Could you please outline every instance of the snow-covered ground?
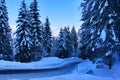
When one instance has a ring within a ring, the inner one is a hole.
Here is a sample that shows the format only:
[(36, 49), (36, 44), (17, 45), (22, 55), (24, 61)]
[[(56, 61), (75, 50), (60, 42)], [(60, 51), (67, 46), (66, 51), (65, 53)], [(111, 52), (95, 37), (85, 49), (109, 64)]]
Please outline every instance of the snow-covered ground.
[(49, 57), (51, 58), (47, 57), (49, 58), (43, 58), (39, 61), (37, 62), (25, 63), (15, 62), (5, 61), (1, 60), (0, 63), (0, 70), (9, 69), (43, 69), (54, 68), (59, 67), (66, 64), (71, 63), (69, 62), (79, 61), (79, 59), (77, 58), (73, 58), (75, 57), (71, 58), (61, 59), (54, 57)]
[(40, 78), (36, 79), (38, 78), (34, 79), (28, 79), (31, 80), (116, 80), (118, 79), (110, 78), (106, 78), (92, 75), (86, 74), (68, 74), (66, 75), (58, 76), (45, 78)]
[(85, 61), (81, 63), (77, 66), (76, 67), (73, 71), (74, 72), (69, 73), (65, 75), (56, 76), (52, 77), (43, 78), (29, 79), (32, 80), (120, 80), (120, 63), (119, 65), (120, 62), (116, 62), (113, 66), (113, 68), (111, 70), (107, 68), (109, 67), (105, 66), (107, 67), (97, 69), (95, 64), (94, 64), (91, 62), (87, 60), (88, 61)]
[[(40, 78), (26, 79), (25, 80), (120, 80), (120, 64), (119, 64), (120, 62), (115, 62), (115, 63), (110, 71), (106, 65), (104, 68), (101, 68), (97, 69), (95, 64), (94, 64), (88, 60), (86, 60), (76, 66), (72, 71), (64, 75), (60, 75), (51, 77)], [(17, 69), (25, 69), (30, 68), (28, 69), (33, 69), (37, 68), (37, 69), (41, 68), (40, 69), (46, 66), (49, 66), (45, 68), (51, 67), (52, 69), (53, 65), (55, 68), (57, 64), (58, 66), (56, 67), (62, 66), (59, 64), (63, 63), (64, 66), (66, 64), (70, 62), (68, 61), (76, 61), (79, 59), (75, 58), (62, 59), (54, 58), (45, 58), (43, 59), (42, 60), (38, 62), (26, 63), (20, 63), (12, 62), (0, 61), (1, 64), (0, 69), (2, 68), (3, 69), (12, 69), (10, 68)], [(25, 79), (7, 79), (10, 80), (23, 80)], [(22, 66), (24, 65), (24, 67), (20, 67)]]
[(79, 75), (84, 77), (82, 78), (86, 78), (81, 80), (120, 80), (120, 61), (116, 62), (115, 63), (112, 68), (111, 70), (107, 67), (109, 66), (104, 66), (104, 68), (96, 68), (96, 65), (91, 62), (92, 61), (87, 60), (83, 62), (78, 65), (77, 69), (76, 73), (77, 71), (77, 74), (81, 74)]

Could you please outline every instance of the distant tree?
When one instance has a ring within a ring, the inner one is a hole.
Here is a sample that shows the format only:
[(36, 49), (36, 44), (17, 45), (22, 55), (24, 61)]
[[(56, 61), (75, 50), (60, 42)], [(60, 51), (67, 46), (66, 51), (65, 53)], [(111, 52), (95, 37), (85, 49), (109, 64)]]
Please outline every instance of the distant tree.
[(68, 57), (67, 53), (64, 46), (65, 42), (64, 44), (64, 38), (63, 29), (61, 27), (58, 40), (57, 44), (56, 48), (57, 47), (55, 55), (56, 56), (60, 58), (64, 58)]
[(69, 31), (68, 32), (69, 28), (65, 27), (63, 31), (63, 29), (60, 30), (59, 37), (57, 42), (57, 46), (56, 53), (55, 55), (60, 58), (67, 58), (71, 56), (71, 46), (69, 45), (71, 45), (69, 41), (70, 40)]
[(57, 51), (58, 41), (58, 37), (52, 37), (52, 45), (51, 52), (51, 56), (55, 57), (56, 51)]
[(66, 50), (70, 55), (71, 57), (72, 55), (73, 49), (72, 42), (70, 34), (69, 27), (65, 27), (63, 31), (64, 35), (64, 41), (65, 45), (64, 46)]
[(11, 42), (12, 40), (11, 35), (11, 31), (8, 21), (8, 14), (6, 5), (5, 0), (0, 0), (0, 59), (7, 60), (12, 60), (13, 55)]
[(73, 54), (71, 55), (76, 56), (76, 54), (75, 54), (77, 50), (78, 44), (78, 38), (74, 25), (73, 27), (70, 34), (72, 46), (73, 50)]
[(44, 34), (43, 39), (43, 43), (45, 51), (45, 55), (43, 56), (50, 56), (51, 55), (52, 41), (52, 33), (50, 28), (50, 24), (49, 19), (47, 16), (45, 24), (43, 25), (45, 25), (43, 33), (44, 33), (43, 36)]
[(37, 60), (36, 61), (40, 59), (43, 51), (43, 45), (42, 40), (43, 42), (43, 38), (42, 31), (43, 33), (42, 28), (42, 23), (39, 18), (40, 17), (38, 8), (38, 4), (37, 0), (33, 0), (33, 1), (30, 6), (29, 14), (30, 20), (30, 25), (32, 28), (32, 40), (33, 44), (32, 49), (33, 53), (32, 51), (33, 55), (33, 60)]
[(16, 55), (17, 56), (15, 56), (17, 61), (24, 62), (28, 62), (32, 61), (32, 60), (31, 56), (32, 58), (31, 52), (32, 50), (31, 49), (33, 44), (32, 41), (31, 28), (29, 24), (28, 11), (26, 7), (26, 4), (24, 0), (23, 0), (21, 6), (18, 17), (17, 24), (17, 29), (15, 33), (16, 37), (15, 41)]

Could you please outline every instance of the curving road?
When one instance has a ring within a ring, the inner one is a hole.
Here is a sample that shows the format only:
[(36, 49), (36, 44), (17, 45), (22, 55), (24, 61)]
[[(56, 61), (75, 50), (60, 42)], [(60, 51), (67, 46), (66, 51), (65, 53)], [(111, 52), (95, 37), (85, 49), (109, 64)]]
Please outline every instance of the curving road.
[(21, 70), (23, 69), (19, 70), (0, 70), (0, 80), (7, 80), (16, 79), (27, 80), (35, 78), (39, 78), (48, 77), (60, 75), (66, 74), (71, 72), (77, 65), (78, 64), (82, 61), (72, 61), (74, 62), (69, 62), (69, 63), (58, 67), (47, 69), (39, 69), (35, 70), (37, 69), (33, 69), (23, 70), (25, 69)]

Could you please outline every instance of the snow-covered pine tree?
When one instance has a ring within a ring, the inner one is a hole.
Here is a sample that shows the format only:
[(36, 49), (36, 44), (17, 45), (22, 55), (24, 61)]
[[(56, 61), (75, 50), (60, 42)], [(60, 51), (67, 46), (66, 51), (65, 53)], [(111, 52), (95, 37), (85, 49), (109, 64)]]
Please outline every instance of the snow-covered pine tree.
[(118, 37), (119, 45), (118, 43), (116, 48), (115, 46), (115, 49), (117, 52), (120, 58), (120, 34), (119, 36), (120, 32), (120, 9), (119, 11), (120, 7), (120, 0), (116, 0), (112, 1), (109, 1), (108, 4), (110, 5), (111, 9), (114, 13), (115, 14), (110, 14), (109, 17), (114, 19), (114, 23), (111, 24), (114, 25), (115, 32), (117, 39)]
[(117, 34), (119, 40), (120, 42), (120, 34), (119, 36), (120, 32), (120, 9), (119, 11), (120, 7), (120, 0), (113, 0), (115, 1), (110, 1), (108, 2), (111, 7), (111, 10), (115, 13), (117, 14), (113, 15), (110, 15), (108, 16), (114, 18), (116, 24), (113, 25), (115, 25), (115, 29), (117, 29), (115, 33)]
[(90, 21), (91, 15), (92, 17), (92, 12), (90, 10), (92, 4), (92, 0), (84, 0), (84, 3), (81, 4), (81, 6), (83, 10), (82, 15), (82, 19), (80, 19), (84, 22), (83, 23), (81, 27), (79, 35), (80, 37), (80, 42), (78, 48), (78, 53), (81, 58), (86, 59), (87, 57), (88, 52), (90, 52), (89, 48), (86, 46), (88, 46), (90, 41), (92, 41), (90, 39), (91, 33), (90, 35), (91, 29), (90, 25), (91, 27), (90, 23), (91, 25)]
[(55, 54), (57, 50), (58, 38), (59, 37), (52, 37), (52, 45), (51, 52), (51, 56), (55, 57)]
[(21, 5), (21, 9), (20, 7), (18, 16), (17, 25), (17, 29), (15, 33), (16, 37), (15, 42), (16, 53), (15, 57), (17, 61), (24, 62), (28, 62), (32, 61), (32, 60), (31, 56), (32, 58), (31, 51), (32, 51), (31, 48), (33, 44), (31, 38), (32, 40), (31, 32), (31, 28), (29, 24), (28, 12), (25, 1), (23, 0)]
[(61, 27), (59, 34), (58, 41), (57, 39), (56, 49), (55, 56), (60, 58), (64, 58), (64, 54), (63, 53), (65, 50), (63, 44), (64, 44), (64, 40), (63, 29)]
[[(80, 46), (82, 54), (81, 52), (81, 56), (83, 56), (82, 53), (83, 55), (85, 51), (85, 56), (88, 58), (92, 60), (96, 59), (94, 58), (98, 58), (102, 59), (102, 60), (105, 64), (109, 65), (109, 67), (110, 69), (113, 63), (112, 61), (113, 57), (113, 54), (116, 53), (116, 50), (114, 49), (118, 43), (118, 41), (117, 34), (114, 32), (117, 32), (117, 29), (115, 29), (116, 26), (115, 25), (116, 23), (114, 17), (118, 15), (116, 15), (117, 13), (113, 10), (115, 9), (111, 8), (112, 1), (108, 0), (89, 0), (86, 5), (85, 7), (84, 5), (85, 9), (88, 8), (90, 9), (86, 11), (88, 13), (83, 15), (87, 15), (91, 14), (92, 15), (88, 17), (88, 20), (87, 18), (83, 20), (84, 22), (82, 26), (82, 31), (81, 33), (82, 37), (80, 42), (81, 42)], [(86, 35), (89, 35), (89, 39), (88, 39)], [(92, 4), (90, 5), (89, 6), (89, 1)], [(85, 39), (86, 39), (88, 40), (84, 42)], [(88, 33), (86, 30), (88, 29)], [(84, 49), (84, 50), (81, 49), (85, 48)], [(86, 24), (88, 25), (83, 25)], [(89, 26), (88, 24), (89, 22)], [(87, 26), (88, 28), (86, 28)]]
[(57, 46), (56, 52), (56, 56), (62, 58), (67, 58), (73, 55), (71, 54), (73, 49), (72, 46), (71, 41), (69, 28), (65, 27), (65, 28), (60, 30), (59, 37), (57, 43), (56, 47)]
[(0, 0), (0, 59), (8, 60), (12, 60), (12, 57), (13, 55), (11, 42), (12, 40), (11, 35), (11, 31), (8, 21), (8, 14), (6, 5), (5, 0)]
[(76, 53), (78, 45), (78, 38), (74, 25), (73, 27), (70, 34), (72, 46), (73, 50), (73, 54), (71, 55), (76, 56), (77, 56)]
[(42, 40), (43, 42), (43, 36), (42, 31), (43, 33), (42, 28), (42, 23), (39, 18), (40, 17), (38, 8), (38, 4), (37, 0), (33, 0), (33, 1), (30, 6), (29, 14), (30, 20), (30, 25), (32, 28), (32, 39), (33, 45), (32, 49), (33, 53), (32, 51), (33, 56), (33, 60), (37, 60), (36, 61), (40, 59), (43, 51), (43, 45)]
[(44, 56), (50, 56), (51, 55), (52, 41), (52, 33), (50, 28), (50, 24), (49, 19), (47, 16), (45, 24), (43, 25), (45, 25), (44, 30), (43, 34), (44, 32), (43, 36), (44, 34), (43, 39), (43, 43), (45, 51)]
[(59, 34), (58, 41), (57, 39), (56, 49), (55, 56), (61, 58), (67, 58), (69, 55), (68, 56), (65, 50), (64, 43), (65, 45), (64, 40), (64, 36), (63, 29), (61, 27)]
[(69, 27), (65, 27), (63, 31), (64, 35), (64, 40), (65, 46), (64, 44), (65, 49), (68, 53), (68, 55), (69, 53), (71, 57), (72, 55), (73, 49), (72, 45), (72, 41), (70, 35)]

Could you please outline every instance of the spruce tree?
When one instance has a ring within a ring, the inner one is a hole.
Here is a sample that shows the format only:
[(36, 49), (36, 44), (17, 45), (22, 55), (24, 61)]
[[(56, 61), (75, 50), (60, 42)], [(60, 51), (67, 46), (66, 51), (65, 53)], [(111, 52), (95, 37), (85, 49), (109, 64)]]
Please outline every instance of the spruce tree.
[(6, 5), (5, 0), (0, 0), (0, 59), (7, 60), (12, 60), (13, 53), (12, 52), (12, 47), (11, 42), (12, 40), (11, 35), (11, 31), (8, 21), (8, 14)]
[(51, 56), (55, 57), (56, 51), (57, 51), (58, 41), (58, 37), (52, 37), (52, 45), (51, 52)]
[(31, 38), (32, 40), (31, 32), (31, 28), (29, 24), (28, 11), (28, 9), (27, 9), (25, 1), (23, 0), (21, 6), (20, 10), (19, 8), (19, 13), (17, 23), (17, 29), (15, 33), (16, 37), (15, 44), (16, 52), (16, 56), (15, 56), (17, 61), (24, 62), (28, 62), (32, 61), (32, 60), (31, 56), (32, 58), (31, 51), (32, 51), (31, 48), (33, 44)]
[(69, 39), (70, 41), (69, 31), (67, 30), (69, 30), (66, 26), (65, 28), (60, 30), (59, 37), (57, 42), (57, 46), (56, 53), (55, 53), (57, 57), (62, 58), (67, 58), (71, 56), (71, 48), (70, 44), (71, 46)]
[[(85, 1), (87, 4), (88, 5), (84, 4), (86, 5), (84, 9), (88, 8), (87, 9), (85, 15), (84, 13), (85, 17), (86, 15), (90, 15), (87, 19), (86, 17), (85, 19), (83, 15), (84, 21), (83, 19), (84, 22), (82, 26), (82, 29), (81, 36), (82, 34), (81, 38), (82, 36), (80, 43), (81, 54), (82, 58), (83, 56), (92, 60), (96, 60), (94, 59), (97, 58), (101, 59), (101, 61), (109, 66), (110, 69), (113, 63), (113, 57), (114, 53), (116, 53), (115, 47), (116, 47), (119, 42), (118, 39), (118, 35), (114, 32), (118, 32), (118, 29), (115, 28), (120, 26), (116, 26), (115, 18), (116, 16), (118, 17), (117, 13), (114, 10), (111, 5), (113, 4), (112, 1), (108, 0), (90, 0), (87, 2)], [(91, 4), (90, 6), (88, 2), (90, 2)], [(89, 35), (89, 37), (88, 37), (85, 35)], [(87, 41), (84, 41), (85, 40)]]
[(73, 49), (72, 45), (72, 41), (70, 35), (69, 27), (65, 27), (63, 31), (64, 35), (64, 40), (65, 46), (64, 44), (65, 49), (68, 53), (68, 55), (69, 53), (71, 57), (72, 55)]
[(61, 28), (59, 33), (59, 37), (57, 43), (57, 47), (56, 51), (55, 56), (61, 58), (65, 58), (66, 56), (65, 57), (66, 52), (65, 54), (64, 42), (64, 38), (63, 29)]
[(120, 34), (119, 36), (120, 32), (120, 9), (119, 11), (120, 7), (120, 1), (118, 0), (114, 0), (116, 1), (108, 1), (108, 3), (111, 7), (111, 9), (114, 13), (115, 14), (111, 14), (108, 16), (112, 19), (114, 19), (114, 23), (111, 24), (114, 25), (115, 32), (116, 36), (117, 37), (119, 42), (115, 48), (115, 49), (117, 52), (120, 58)]
[(32, 49), (33, 53), (32, 51), (33, 56), (33, 60), (37, 60), (36, 61), (40, 59), (43, 51), (43, 45), (42, 40), (43, 42), (43, 38), (42, 31), (43, 33), (42, 28), (42, 23), (39, 18), (40, 17), (38, 8), (38, 4), (37, 0), (33, 0), (33, 1), (30, 6), (29, 14), (30, 20), (30, 25), (32, 28), (32, 39), (33, 45)]
[(76, 53), (78, 45), (78, 41), (77, 43), (78, 39), (78, 38), (74, 25), (73, 27), (70, 34), (71, 40), (73, 51), (73, 56), (78, 56), (74, 53)]
[(84, 3), (81, 4), (81, 6), (83, 10), (82, 15), (82, 19), (80, 19), (84, 22), (83, 23), (81, 27), (79, 35), (80, 37), (80, 42), (78, 47), (79, 49), (78, 50), (79, 52), (78, 53), (81, 58), (86, 59), (87, 57), (87, 53), (91, 51), (87, 50), (90, 49), (86, 46), (89, 45), (90, 38), (91, 34), (90, 35), (91, 30), (90, 32), (91, 28), (90, 26), (91, 22), (90, 24), (90, 19), (92, 15), (92, 11), (91, 13), (90, 8), (92, 4), (92, 0), (84, 0)]
[(45, 51), (45, 55), (43, 56), (50, 56), (51, 55), (50, 52), (51, 54), (52, 42), (52, 33), (51, 32), (49, 19), (47, 16), (45, 24), (44, 30), (43, 34), (44, 32), (43, 36), (44, 34), (43, 38), (44, 36), (43, 41), (43, 43)]

